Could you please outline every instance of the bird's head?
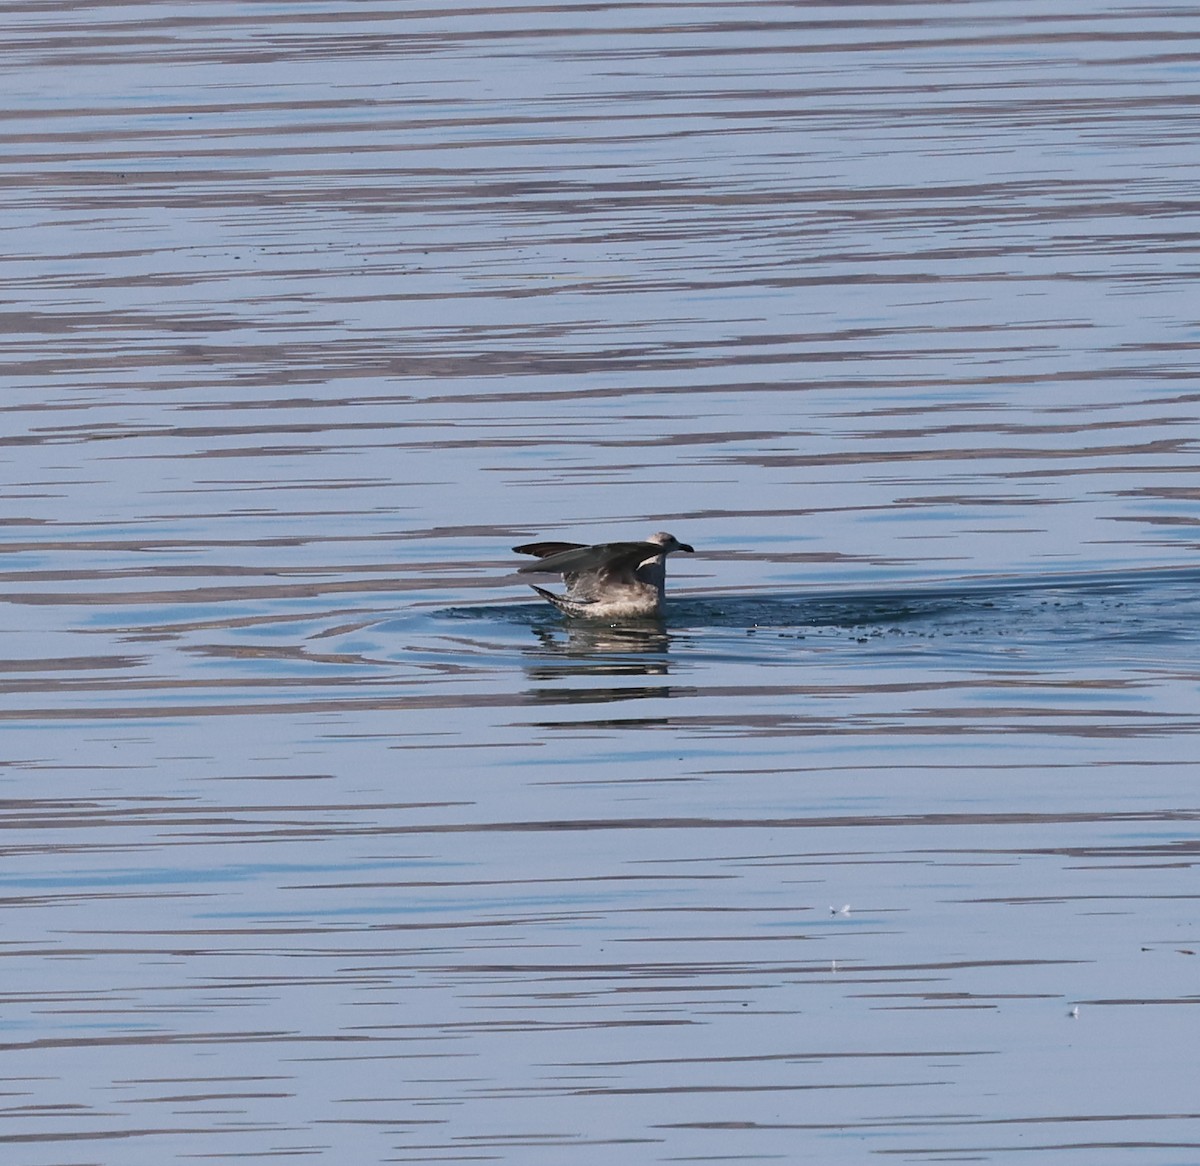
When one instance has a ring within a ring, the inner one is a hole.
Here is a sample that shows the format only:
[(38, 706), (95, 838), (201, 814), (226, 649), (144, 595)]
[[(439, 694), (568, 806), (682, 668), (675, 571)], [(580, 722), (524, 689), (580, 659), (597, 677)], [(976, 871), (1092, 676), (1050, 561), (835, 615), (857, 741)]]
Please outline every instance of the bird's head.
[(663, 548), (662, 554), (668, 554), (674, 551), (682, 551), (694, 554), (694, 549), (691, 545), (681, 542), (672, 534), (665, 532), (658, 532), (648, 537), (647, 541), (658, 545)]

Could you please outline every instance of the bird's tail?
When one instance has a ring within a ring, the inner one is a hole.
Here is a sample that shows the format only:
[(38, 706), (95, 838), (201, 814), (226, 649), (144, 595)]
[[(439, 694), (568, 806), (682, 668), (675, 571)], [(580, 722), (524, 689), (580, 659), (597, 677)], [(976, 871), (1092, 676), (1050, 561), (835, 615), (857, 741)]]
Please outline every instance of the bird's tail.
[(531, 588), (540, 596), (552, 604), (563, 613), (569, 615), (580, 615), (587, 609), (577, 602), (536, 585), (530, 584)]

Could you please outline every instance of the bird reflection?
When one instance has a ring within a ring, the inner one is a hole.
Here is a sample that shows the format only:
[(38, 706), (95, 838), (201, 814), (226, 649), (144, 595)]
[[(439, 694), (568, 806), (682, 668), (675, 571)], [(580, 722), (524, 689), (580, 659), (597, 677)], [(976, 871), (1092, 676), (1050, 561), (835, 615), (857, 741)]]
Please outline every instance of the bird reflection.
[(536, 647), (527, 649), (526, 669), (531, 679), (543, 680), (582, 676), (661, 676), (669, 673), (668, 651), (671, 637), (661, 620), (648, 619), (617, 626), (608, 626), (571, 621), (565, 624), (536, 625), (532, 630), (538, 642)]

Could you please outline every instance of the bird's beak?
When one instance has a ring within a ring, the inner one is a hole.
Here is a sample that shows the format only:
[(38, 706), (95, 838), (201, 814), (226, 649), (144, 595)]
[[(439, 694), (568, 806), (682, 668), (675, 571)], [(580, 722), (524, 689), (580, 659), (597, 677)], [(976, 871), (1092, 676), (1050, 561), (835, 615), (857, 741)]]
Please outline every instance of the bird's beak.
[(679, 543), (676, 549), (690, 553), (695, 553), (694, 549), (691, 545), (687, 544)]

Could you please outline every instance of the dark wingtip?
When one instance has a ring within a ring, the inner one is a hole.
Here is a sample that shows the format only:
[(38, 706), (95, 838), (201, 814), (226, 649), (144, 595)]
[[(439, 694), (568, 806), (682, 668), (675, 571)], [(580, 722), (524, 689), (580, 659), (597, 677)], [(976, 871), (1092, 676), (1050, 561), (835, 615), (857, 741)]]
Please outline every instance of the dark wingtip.
[(556, 541), (550, 540), (518, 545), (512, 548), (515, 553), (544, 558), (569, 550), (584, 549), (584, 544)]

